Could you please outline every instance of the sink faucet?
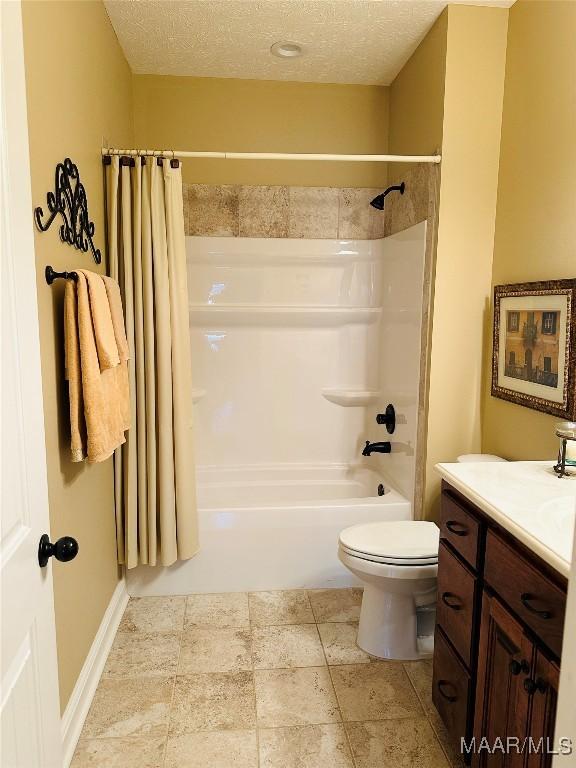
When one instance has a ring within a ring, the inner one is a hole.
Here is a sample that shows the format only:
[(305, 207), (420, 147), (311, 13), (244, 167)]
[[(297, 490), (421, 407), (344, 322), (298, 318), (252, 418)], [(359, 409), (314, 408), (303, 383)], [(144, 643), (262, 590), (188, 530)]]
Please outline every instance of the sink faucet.
[(362, 453), (363, 456), (369, 456), (373, 453), (391, 453), (391, 442), (379, 442), (371, 443), (367, 441)]

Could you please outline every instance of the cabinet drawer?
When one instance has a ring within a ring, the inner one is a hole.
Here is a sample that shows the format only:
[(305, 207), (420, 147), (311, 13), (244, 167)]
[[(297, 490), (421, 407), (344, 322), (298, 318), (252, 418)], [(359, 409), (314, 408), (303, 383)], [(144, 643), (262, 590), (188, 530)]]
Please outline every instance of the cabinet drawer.
[(520, 554), (512, 549), (495, 534), (490, 531), (487, 537), (485, 575), (486, 581), (537, 636), (560, 658), (561, 652), (566, 596), (564, 591), (559, 588)]
[(476, 584), (476, 579), (449, 550), (445, 543), (441, 542), (439, 550), (438, 581), (437, 622), (442, 628), (466, 664), (470, 666), (470, 657), (473, 631)]
[(455, 744), (460, 744), (460, 738), (468, 738), (468, 729), (470, 698), (470, 677), (443, 635), (442, 631), (437, 628), (435, 636), (435, 641), (433, 665), (433, 683), (432, 696), (434, 704)]
[(451, 546), (474, 568), (478, 567), (480, 538), (480, 522), (457, 501), (450, 491), (443, 490), (441, 500), (440, 525), (440, 537), (450, 542)]

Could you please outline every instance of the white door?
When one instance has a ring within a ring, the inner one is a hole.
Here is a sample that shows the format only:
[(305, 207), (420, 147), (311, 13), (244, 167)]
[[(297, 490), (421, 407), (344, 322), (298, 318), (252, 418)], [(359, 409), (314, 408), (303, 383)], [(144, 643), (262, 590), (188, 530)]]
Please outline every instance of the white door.
[(51, 567), (40, 569), (37, 555), (40, 536), (49, 532), (47, 487), (33, 235), (21, 13), (20, 2), (0, 1), (0, 155), (1, 413), (0, 575), (1, 581), (1, 767), (6, 768), (61, 768), (61, 737)]

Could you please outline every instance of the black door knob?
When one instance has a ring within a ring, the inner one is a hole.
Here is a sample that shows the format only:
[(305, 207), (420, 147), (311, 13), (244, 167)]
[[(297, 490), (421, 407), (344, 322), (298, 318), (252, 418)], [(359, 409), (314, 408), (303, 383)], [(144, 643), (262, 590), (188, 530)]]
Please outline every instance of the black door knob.
[(48, 534), (43, 534), (40, 539), (38, 551), (38, 560), (40, 567), (46, 567), (49, 558), (53, 556), (58, 560), (62, 562), (69, 562), (75, 558), (79, 550), (78, 542), (74, 538), (67, 536), (62, 537), (53, 544), (50, 541)]

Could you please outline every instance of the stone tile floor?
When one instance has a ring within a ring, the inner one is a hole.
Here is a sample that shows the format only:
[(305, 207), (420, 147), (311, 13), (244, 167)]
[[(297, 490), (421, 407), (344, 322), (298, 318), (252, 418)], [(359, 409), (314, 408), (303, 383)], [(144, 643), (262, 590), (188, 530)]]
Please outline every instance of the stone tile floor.
[(448, 768), (460, 765), (459, 757), (453, 752), (431, 700), (431, 662), (423, 661), (405, 663), (376, 661), (357, 647), (355, 641), (361, 598), (360, 589), (215, 594), (129, 600), (72, 762), (72, 768), (293, 768)]

